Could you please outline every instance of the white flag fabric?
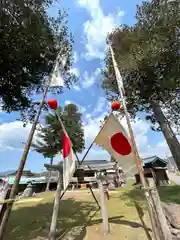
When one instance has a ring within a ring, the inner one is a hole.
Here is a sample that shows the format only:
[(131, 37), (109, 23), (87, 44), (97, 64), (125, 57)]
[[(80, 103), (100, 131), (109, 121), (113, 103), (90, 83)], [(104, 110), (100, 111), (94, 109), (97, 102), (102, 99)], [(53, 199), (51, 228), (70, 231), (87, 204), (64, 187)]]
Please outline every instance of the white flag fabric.
[(53, 87), (64, 87), (64, 83), (63, 79), (61, 75), (59, 63), (56, 63), (54, 70), (52, 74), (52, 79), (51, 77), (50, 85), (48, 86)]
[(53, 73), (52, 74), (50, 83), (49, 87), (64, 87), (64, 81), (61, 73), (62, 69), (64, 69), (67, 59), (67, 57), (64, 57), (60, 59), (58, 58), (57, 57), (56, 61)]
[(124, 172), (128, 171), (131, 167), (131, 166), (135, 166), (136, 163), (134, 154), (133, 154), (130, 140), (125, 130), (116, 116), (112, 113), (107, 119), (103, 126), (101, 130), (95, 139), (95, 143), (98, 145), (102, 146), (111, 156), (113, 156), (122, 168)]
[(123, 82), (122, 77), (118, 68), (117, 63), (114, 56), (114, 52), (111, 46), (110, 47), (111, 55), (112, 59), (115, 72), (116, 78), (117, 81), (119, 86), (124, 90)]
[(68, 186), (71, 181), (75, 171), (76, 167), (76, 160), (77, 160), (72, 148), (71, 143), (71, 142), (67, 133), (68, 132), (64, 132), (63, 137), (63, 152), (62, 150), (63, 158), (63, 184), (64, 190), (67, 189)]

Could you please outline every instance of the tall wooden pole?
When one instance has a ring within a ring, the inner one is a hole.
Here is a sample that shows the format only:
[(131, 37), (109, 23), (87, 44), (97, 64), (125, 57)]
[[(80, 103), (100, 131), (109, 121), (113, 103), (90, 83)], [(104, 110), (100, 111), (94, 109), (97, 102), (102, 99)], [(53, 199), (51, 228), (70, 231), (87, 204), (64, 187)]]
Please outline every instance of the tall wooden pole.
[[(40, 104), (35, 118), (31, 129), (29, 135), (28, 139), (25, 146), (24, 151), (21, 158), (15, 180), (10, 193), (10, 199), (15, 200), (15, 199), (18, 189), (19, 182), (21, 178), (22, 174), (27, 158), (32, 141), (41, 112), (49, 86), (52, 80), (52, 75), (56, 67), (57, 61), (59, 61), (61, 54), (61, 49), (56, 59), (56, 61), (53, 67), (52, 73), (51, 76), (49, 76), (48, 82), (44, 89), (42, 96), (41, 102)], [(12, 209), (13, 203), (13, 202), (8, 204), (0, 225), (0, 240), (3, 240), (3, 238), (6, 226)], [(62, 45), (60, 49), (64, 48), (63, 47), (63, 44), (64, 42), (62, 40)], [(61, 62), (61, 67), (62, 69), (63, 65)]]
[(112, 60), (115, 72), (118, 88), (124, 111), (128, 127), (132, 145), (132, 150), (135, 158), (138, 171), (144, 190), (146, 199), (147, 199), (148, 205), (148, 209), (151, 222), (152, 226), (153, 232), (155, 239), (159, 239), (158, 236), (159, 235), (157, 231), (156, 222), (156, 217), (153, 210), (153, 204), (150, 198), (148, 189), (147, 188), (147, 183), (145, 179), (143, 171), (142, 162), (139, 155), (137, 148), (136, 142), (134, 136), (130, 120), (124, 96), (124, 90), (123, 85), (122, 78), (119, 71), (117, 64), (114, 57), (114, 53), (112, 48), (110, 45), (110, 50), (112, 58)]
[(49, 236), (49, 240), (55, 240), (56, 238), (56, 230), (58, 217), (59, 207), (60, 202), (61, 190), (61, 178), (60, 173), (59, 171), (59, 176), (57, 186), (56, 195), (55, 197), (53, 210), (52, 219), (50, 229)]
[[(18, 169), (13, 186), (12, 187), (9, 198), (13, 200), (14, 199), (15, 199), (18, 189), (19, 182), (21, 178), (22, 174), (27, 158), (32, 141), (34, 135), (35, 129), (36, 131), (36, 126), (38, 122), (39, 118), (44, 102), (48, 87), (46, 87), (43, 93), (41, 103), (40, 103), (38, 111), (33, 124), (27, 141), (25, 146), (24, 150)], [(0, 240), (3, 240), (3, 237), (8, 220), (12, 209), (13, 203), (13, 202), (8, 204), (5, 212), (0, 225)]]

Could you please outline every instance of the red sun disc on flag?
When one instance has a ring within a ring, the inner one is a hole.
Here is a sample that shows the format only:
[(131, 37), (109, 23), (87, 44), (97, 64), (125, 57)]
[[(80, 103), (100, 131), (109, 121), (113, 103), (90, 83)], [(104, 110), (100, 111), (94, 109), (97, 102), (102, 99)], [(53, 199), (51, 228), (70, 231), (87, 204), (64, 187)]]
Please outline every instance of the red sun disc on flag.
[(128, 140), (123, 134), (119, 132), (119, 133), (114, 134), (111, 138), (110, 140), (112, 148), (119, 154), (124, 156), (130, 154), (131, 152), (131, 146)]
[(70, 145), (70, 140), (66, 133), (64, 133), (63, 136), (63, 150), (62, 154), (63, 152), (63, 157), (64, 159), (68, 157), (70, 153), (71, 146)]

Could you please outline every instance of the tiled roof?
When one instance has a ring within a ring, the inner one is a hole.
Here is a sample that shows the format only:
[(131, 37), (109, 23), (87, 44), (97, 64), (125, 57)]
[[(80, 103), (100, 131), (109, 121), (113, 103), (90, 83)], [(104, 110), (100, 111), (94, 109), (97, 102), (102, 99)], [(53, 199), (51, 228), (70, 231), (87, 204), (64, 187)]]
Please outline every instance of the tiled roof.
[(96, 165), (107, 164), (110, 162), (106, 160), (84, 160), (82, 164), (83, 165)]
[(8, 176), (16, 173), (18, 171), (14, 170), (10, 170), (5, 172), (0, 172), (0, 177)]
[[(110, 162), (106, 160), (84, 160), (81, 165), (84, 166), (99, 165), (109, 164)], [(58, 163), (61, 165), (63, 165), (63, 161), (62, 161)], [(77, 166), (79, 164), (77, 160), (76, 163)], [(81, 160), (80, 161), (81, 163)]]
[[(38, 177), (40, 178), (34, 177), (24, 177), (22, 176), (20, 180), (19, 184), (27, 184), (31, 182), (35, 184), (40, 183), (46, 183), (47, 181), (45, 177)], [(9, 176), (9, 184), (14, 184), (15, 178), (15, 176), (11, 176), (10, 178)]]
[[(113, 167), (115, 163), (113, 162), (108, 161), (104, 160), (86, 160), (81, 164), (83, 165), (79, 166), (78, 165), (78, 162), (76, 162), (77, 167), (78, 166), (78, 169), (90, 170), (94, 170), (109, 169), (113, 168)], [(59, 168), (62, 169), (63, 162), (60, 162), (58, 166), (58, 164), (56, 165), (50, 166), (52, 165), (46, 164), (45, 163), (45, 167), (48, 169), (49, 168), (54, 169), (54, 170)]]
[(167, 163), (167, 161), (155, 155), (147, 158), (142, 159), (144, 165), (145, 164), (151, 163), (157, 160), (159, 160), (163, 162)]

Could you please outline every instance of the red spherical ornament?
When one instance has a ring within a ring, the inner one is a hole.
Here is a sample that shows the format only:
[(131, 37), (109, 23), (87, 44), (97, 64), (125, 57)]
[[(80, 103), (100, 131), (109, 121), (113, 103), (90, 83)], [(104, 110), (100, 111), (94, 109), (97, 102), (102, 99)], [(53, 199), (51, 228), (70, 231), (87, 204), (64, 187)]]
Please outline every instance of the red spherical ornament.
[(56, 110), (58, 106), (57, 101), (56, 99), (49, 99), (48, 101), (48, 105), (51, 109)]
[(121, 102), (115, 101), (113, 103), (112, 101), (111, 107), (113, 111), (115, 111), (119, 110), (121, 106), (120, 103)]

